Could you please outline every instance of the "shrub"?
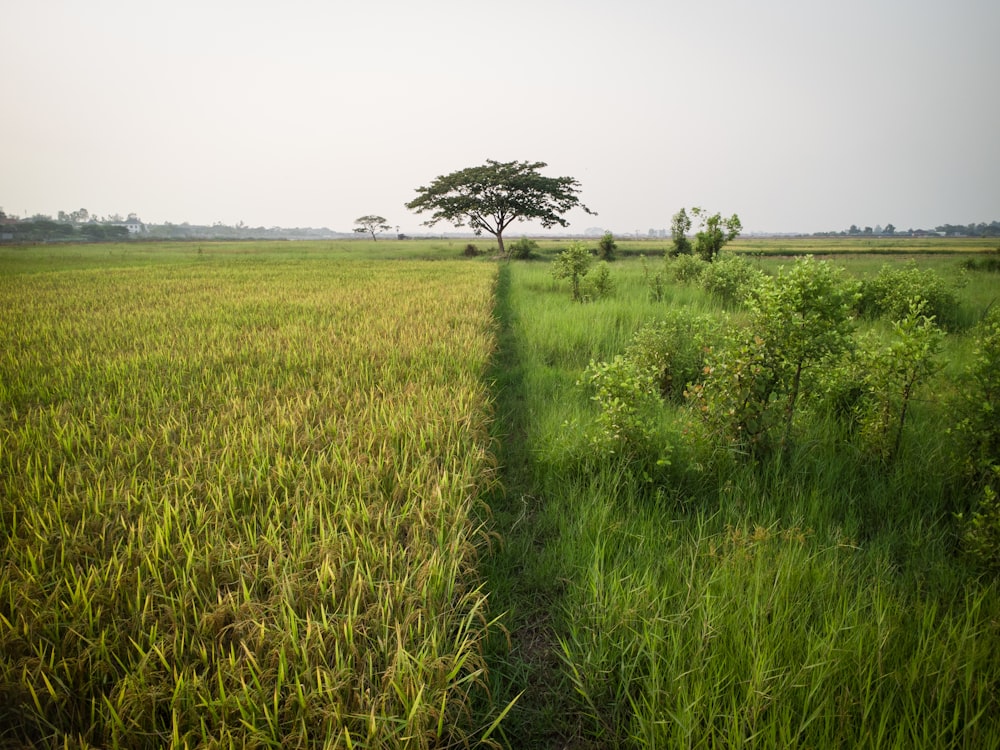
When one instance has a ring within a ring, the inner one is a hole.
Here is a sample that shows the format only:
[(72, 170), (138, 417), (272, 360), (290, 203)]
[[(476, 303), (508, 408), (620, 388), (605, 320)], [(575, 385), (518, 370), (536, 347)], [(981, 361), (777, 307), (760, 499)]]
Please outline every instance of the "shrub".
[(968, 258), (963, 261), (961, 266), (964, 270), (971, 271), (981, 271), (995, 273), (1000, 273), (1000, 246), (983, 257), (972, 258)]
[(687, 284), (695, 283), (699, 281), (702, 273), (708, 265), (700, 257), (689, 254), (680, 254), (671, 258), (666, 261), (666, 267), (670, 276), (680, 283)]
[(703, 381), (691, 385), (684, 393), (706, 434), (705, 437), (712, 443), (724, 445), (738, 453), (757, 456), (769, 452), (772, 427), (780, 423), (780, 410), (775, 408), (780, 379), (779, 360), (769, 342), (759, 335), (747, 336), (745, 330), (736, 330), (726, 337), (722, 345), (707, 354)]
[[(753, 297), (747, 297), (750, 309), (749, 324), (732, 332), (722, 347), (707, 358), (705, 377), (702, 382), (691, 387), (688, 393), (712, 439), (753, 454), (767, 452), (775, 442), (778, 424), (782, 425), (780, 445), (788, 446), (797, 405), (806, 385), (804, 374), (834, 359), (849, 346), (851, 330), (851, 312), (858, 287), (830, 264), (810, 258), (797, 261), (790, 269), (780, 268), (777, 277), (760, 276)], [(714, 273), (716, 267), (725, 267), (729, 261), (719, 261), (705, 273)]]
[(1000, 465), (992, 467), (992, 483), (985, 485), (982, 489), (983, 496), (969, 519), (958, 513), (957, 519), (962, 527), (961, 537), (963, 550), (976, 567), (990, 574), (1000, 574), (1000, 501), (996, 487), (1000, 489)]
[(913, 300), (924, 301), (924, 314), (935, 319), (938, 325), (946, 329), (955, 329), (959, 320), (959, 301), (954, 286), (947, 283), (935, 270), (919, 268), (911, 261), (902, 266), (883, 265), (877, 275), (862, 282), (857, 307), (859, 314), (870, 319), (883, 317), (899, 321), (907, 315)]
[(991, 476), (993, 467), (1000, 465), (1000, 310), (992, 309), (976, 329), (974, 359), (964, 379), (960, 408), (962, 418), (956, 431), (962, 438), (962, 445), (967, 463), (966, 472), (972, 481), (979, 483), (987, 476)]
[(682, 401), (685, 388), (700, 378), (705, 364), (706, 353), (711, 343), (717, 335), (718, 325), (713, 317), (695, 315), (679, 309), (673, 311), (664, 319), (645, 325), (635, 333), (625, 352), (625, 357), (643, 369), (652, 369), (656, 385), (662, 397), (675, 401)]
[(938, 370), (937, 355), (944, 335), (931, 316), (925, 314), (926, 302), (922, 300), (913, 300), (905, 317), (894, 323), (892, 340), (886, 345), (872, 335), (865, 337), (859, 350), (860, 371), (857, 376), (864, 392), (854, 408), (857, 424), (867, 450), (887, 463), (891, 463), (900, 453), (902, 437), (909, 409), (918, 389)]
[(598, 257), (603, 260), (608, 261), (614, 260), (615, 255), (617, 248), (613, 235), (610, 231), (604, 233), (598, 245)]
[(642, 365), (619, 354), (610, 362), (591, 361), (579, 384), (585, 385), (593, 392), (592, 399), (601, 410), (597, 418), (597, 431), (592, 443), (599, 451), (631, 458), (657, 453), (660, 464), (667, 462), (668, 446), (659, 446), (656, 437), (657, 413), (661, 404), (656, 385), (654, 368)]
[(590, 301), (596, 299), (602, 299), (610, 296), (613, 290), (613, 283), (610, 277), (610, 273), (607, 261), (601, 261), (598, 262), (594, 270), (583, 283), (582, 293), (585, 300)]
[(699, 279), (703, 288), (718, 299), (728, 308), (741, 307), (758, 287), (765, 275), (760, 269), (755, 267), (743, 257), (736, 255), (730, 255), (710, 263), (702, 262), (703, 266)]
[(463, 255), (467, 257), (476, 257), (481, 255), (481, 251), (474, 244), (470, 243), (465, 246), (463, 251)]
[(522, 237), (509, 246), (509, 253), (511, 258), (515, 259), (526, 260), (537, 256), (539, 251), (539, 246), (537, 242), (526, 237)]
[(780, 268), (777, 277), (762, 277), (756, 293), (750, 301), (753, 330), (771, 339), (780, 368), (780, 389), (786, 397), (785, 412), (785, 427), (782, 443), (787, 444), (799, 395), (803, 389), (803, 375), (816, 366), (835, 358), (848, 348), (852, 331), (852, 311), (857, 298), (858, 283), (847, 280), (842, 270), (825, 261), (816, 261), (810, 256), (796, 261), (790, 269)]
[(994, 309), (989, 312), (977, 329), (974, 359), (964, 379), (960, 408), (962, 417), (954, 431), (959, 439), (958, 446), (965, 463), (965, 473), (978, 498), (978, 503), (968, 519), (958, 514), (963, 549), (977, 567), (989, 573), (1000, 573), (1000, 444), (1000, 312)]

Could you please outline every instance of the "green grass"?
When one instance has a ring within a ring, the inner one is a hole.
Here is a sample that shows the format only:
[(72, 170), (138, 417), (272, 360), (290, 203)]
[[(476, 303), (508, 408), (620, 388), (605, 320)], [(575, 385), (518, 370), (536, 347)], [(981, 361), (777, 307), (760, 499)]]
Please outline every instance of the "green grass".
[[(509, 611), (513, 649), (496, 644), (491, 656), (495, 692), (527, 690), (502, 727), (512, 747), (934, 747), (1000, 747), (1000, 697), (995, 690), (1000, 673), (1000, 602), (995, 582), (977, 579), (958, 555), (953, 513), (963, 506), (944, 422), (959, 365), (948, 366), (914, 409), (899, 463), (886, 469), (845, 448), (844, 436), (819, 421), (799, 429), (796, 452), (779, 464), (731, 462), (684, 441), (681, 426), (674, 427), (672, 467), (651, 480), (631, 466), (592, 452), (593, 406), (577, 381), (591, 358), (609, 359), (623, 350), (631, 331), (678, 302), (705, 312), (714, 304), (696, 289), (667, 286), (664, 303), (649, 302), (639, 262), (625, 261), (614, 266), (617, 293), (587, 306), (571, 303), (568, 288), (547, 280), (545, 263), (513, 264), (498, 292), (503, 325), (500, 415), (514, 438), (502, 454), (507, 495), (493, 503), (507, 543), (493, 558), (489, 581), (507, 582), (494, 593)], [(963, 289), (963, 303), (981, 315), (991, 278), (971, 279)], [(948, 357), (967, 358), (968, 340), (956, 334), (946, 344)], [(671, 407), (663, 420), (682, 420), (683, 407)]]

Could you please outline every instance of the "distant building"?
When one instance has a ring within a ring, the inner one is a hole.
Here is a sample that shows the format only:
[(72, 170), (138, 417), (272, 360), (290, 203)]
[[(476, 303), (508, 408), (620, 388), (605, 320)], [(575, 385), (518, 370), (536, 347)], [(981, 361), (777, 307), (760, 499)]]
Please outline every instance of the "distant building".
[(124, 226), (128, 231), (130, 236), (140, 234), (145, 232), (145, 226), (141, 220), (134, 214), (129, 214), (129, 215), (126, 221), (114, 226)]

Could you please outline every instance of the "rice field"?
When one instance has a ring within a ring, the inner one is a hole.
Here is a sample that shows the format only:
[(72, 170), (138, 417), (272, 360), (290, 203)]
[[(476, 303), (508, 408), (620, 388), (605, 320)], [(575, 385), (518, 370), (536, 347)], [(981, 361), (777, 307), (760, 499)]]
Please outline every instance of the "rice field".
[(207, 254), (68, 248), (72, 262), (30, 262), (12, 250), (0, 262), (0, 747), (437, 747), (490, 742), (495, 715), (480, 716), (472, 707), (484, 685), (481, 643), (492, 625), (475, 563), (488, 538), (475, 505), (496, 479), (488, 431), (491, 403), (484, 373), (495, 342), (491, 313), (494, 267), (471, 262), (378, 261), (333, 254), (254, 254), (231, 259)]

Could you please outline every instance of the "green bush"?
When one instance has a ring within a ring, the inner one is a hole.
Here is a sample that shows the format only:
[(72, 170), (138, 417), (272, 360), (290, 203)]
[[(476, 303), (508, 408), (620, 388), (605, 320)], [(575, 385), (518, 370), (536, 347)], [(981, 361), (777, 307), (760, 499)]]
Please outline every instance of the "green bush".
[(884, 265), (876, 276), (864, 280), (861, 285), (861, 291), (857, 306), (858, 313), (862, 316), (871, 319), (883, 317), (898, 321), (907, 315), (912, 301), (916, 299), (925, 302), (924, 314), (935, 319), (938, 325), (946, 329), (955, 329), (959, 322), (959, 304), (956, 289), (932, 269), (920, 269), (911, 261), (901, 266)]
[(1000, 488), (1000, 465), (992, 466), (992, 483), (985, 485), (982, 489), (983, 496), (979, 501), (978, 506), (967, 520), (962, 514), (958, 514), (958, 520), (962, 528), (962, 547), (964, 552), (978, 569), (990, 574), (1000, 574), (1000, 501), (997, 488)]
[(755, 291), (765, 276), (764, 272), (739, 255), (730, 255), (718, 259), (711, 263), (702, 262), (704, 267), (699, 278), (702, 287), (730, 309), (742, 306)]
[(668, 462), (669, 446), (658, 441), (656, 428), (661, 402), (656, 385), (654, 368), (642, 365), (621, 354), (609, 362), (591, 361), (579, 384), (587, 386), (600, 410), (597, 420), (597, 431), (592, 442), (600, 452), (633, 459), (655, 455), (657, 461), (662, 464)]
[(587, 277), (583, 283), (582, 290), (583, 297), (587, 301), (609, 297), (613, 291), (614, 285), (610, 276), (610, 272), (607, 261), (601, 260), (596, 265), (592, 273)]
[(850, 346), (853, 329), (852, 311), (857, 298), (858, 284), (847, 279), (843, 271), (826, 261), (817, 261), (809, 256), (796, 261), (791, 268), (780, 267), (776, 277), (764, 276), (760, 281), (755, 294), (749, 300), (752, 328), (755, 333), (772, 341), (780, 372), (780, 390), (785, 399), (785, 428), (781, 444), (787, 444), (800, 394), (806, 389), (805, 380), (818, 366), (834, 361)]
[(990, 311), (977, 328), (974, 359), (963, 382), (962, 397), (959, 407), (962, 417), (955, 432), (965, 465), (965, 472), (970, 484), (979, 495), (978, 504), (967, 520), (960, 514), (958, 518), (961, 529), (963, 548), (977, 566), (989, 572), (1000, 573), (1000, 450), (1000, 311), (995, 309)]
[(643, 369), (652, 369), (659, 393), (666, 399), (678, 402), (682, 401), (684, 392), (688, 384), (696, 382), (702, 377), (707, 350), (718, 334), (718, 325), (714, 317), (694, 315), (684, 310), (671, 310), (667, 318), (645, 325), (635, 333), (625, 352), (625, 357)]
[(863, 393), (853, 409), (856, 423), (866, 451), (889, 464), (899, 456), (908, 413), (917, 392), (939, 368), (938, 355), (945, 333), (936, 325), (933, 317), (924, 313), (927, 306), (924, 300), (913, 300), (906, 315), (894, 323), (892, 340), (887, 344), (874, 334), (864, 337), (859, 348), (857, 378)]
[(537, 256), (539, 251), (539, 243), (526, 237), (522, 237), (509, 246), (510, 257), (514, 259), (527, 260)]
[[(800, 395), (812, 388), (809, 374), (834, 360), (850, 346), (852, 308), (858, 287), (829, 263), (808, 257), (797, 261), (790, 269), (780, 268), (777, 277), (758, 275), (752, 293), (743, 292), (750, 310), (748, 325), (733, 330), (722, 345), (708, 357), (704, 380), (687, 391), (711, 439), (756, 455), (767, 452), (777, 440), (779, 423), (781, 447), (788, 447)], [(741, 260), (737, 265), (722, 259), (704, 272), (713, 276), (718, 268), (757, 271)], [(730, 285), (733, 289), (750, 284), (735, 273), (727, 275), (738, 280)]]
[(608, 261), (614, 260), (617, 247), (612, 233), (608, 231), (604, 233), (598, 245), (598, 257), (603, 260)]
[(737, 329), (726, 336), (722, 344), (707, 354), (703, 381), (691, 385), (685, 392), (695, 418), (691, 426), (693, 435), (697, 436), (699, 426), (709, 444), (722, 445), (738, 454), (759, 456), (769, 451), (774, 427), (781, 422), (781, 414), (777, 400), (781, 379), (779, 358), (770, 342), (757, 335), (747, 336), (747, 330)]
[(984, 476), (990, 476), (994, 466), (1000, 465), (1000, 309), (993, 308), (975, 329), (975, 347), (972, 362), (961, 384), (960, 399), (958, 406), (960, 417), (955, 433), (959, 439), (959, 446), (966, 464), (966, 474), (973, 483), (981, 483)]
[(689, 254), (680, 254), (668, 258), (666, 262), (666, 266), (668, 273), (675, 281), (685, 284), (691, 284), (696, 283), (700, 280), (702, 273), (708, 264), (699, 257)]

